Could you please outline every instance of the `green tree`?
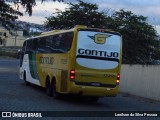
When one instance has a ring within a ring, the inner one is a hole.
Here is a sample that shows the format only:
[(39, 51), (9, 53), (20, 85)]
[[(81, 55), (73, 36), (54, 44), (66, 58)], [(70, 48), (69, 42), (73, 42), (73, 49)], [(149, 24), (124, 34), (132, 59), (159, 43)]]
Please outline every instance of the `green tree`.
[(22, 16), (23, 14), (17, 10), (12, 8), (12, 7), (3, 0), (1, 0), (0, 3), (0, 22), (2, 25), (3, 26), (8, 29), (15, 27), (14, 26), (12, 23), (12, 21), (14, 21), (19, 17), (17, 16)]
[[(18, 20), (18, 17), (23, 15), (19, 10), (19, 5), (22, 5), (25, 9), (26, 7), (26, 11), (31, 17), (32, 13), (32, 9), (36, 4), (36, 0), (0, 0), (0, 22), (4, 28), (5, 27), (6, 29), (10, 29), (14, 28), (14, 22), (17, 18)], [(63, 0), (53, 0), (54, 3), (56, 1), (63, 2)], [(40, 1), (44, 2), (47, 0), (42, 0)], [(10, 5), (14, 5), (15, 8), (14, 8)]]
[(95, 4), (87, 3), (80, 0), (78, 0), (78, 3), (68, 3), (69, 7), (63, 12), (57, 9), (56, 13), (56, 16), (54, 15), (47, 18), (46, 18), (47, 20), (45, 22), (45, 26), (49, 28), (60, 29), (65, 29), (70, 28), (76, 25), (86, 25), (92, 27), (101, 27), (105, 26), (106, 22), (106, 17), (104, 13), (98, 11), (98, 6)]
[(108, 20), (108, 24), (107, 26), (111, 29), (112, 29), (121, 33), (123, 37), (123, 63), (136, 64), (154, 64), (154, 59), (155, 53), (159, 52), (158, 51), (158, 47), (156, 41), (156, 32), (152, 25), (149, 25), (147, 22), (147, 17), (142, 16), (140, 15), (136, 15), (129, 11), (120, 10), (120, 11), (115, 12), (112, 17)]
[[(19, 6), (19, 4), (26, 8), (26, 12), (30, 15), (32, 15), (32, 8), (36, 5), (36, 1), (39, 1), (37, 0), (1, 0), (4, 1), (8, 1), (13, 3), (17, 5), (17, 9)], [(64, 0), (52, 0), (53, 2), (57, 1), (60, 2), (64, 2)], [(41, 0), (42, 3), (48, 0)]]

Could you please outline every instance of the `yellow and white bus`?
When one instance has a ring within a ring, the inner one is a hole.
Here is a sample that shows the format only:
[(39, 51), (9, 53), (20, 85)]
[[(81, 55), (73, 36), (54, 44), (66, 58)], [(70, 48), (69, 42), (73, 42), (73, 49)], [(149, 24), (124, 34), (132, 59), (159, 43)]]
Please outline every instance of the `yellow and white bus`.
[(27, 85), (30, 83), (38, 85), (45, 88), (47, 94), (56, 98), (61, 94), (75, 94), (85, 96), (89, 96), (97, 100), (99, 97), (110, 96), (117, 96), (120, 79), (120, 73), (122, 58), (122, 38), (120, 34), (109, 30), (93, 28), (88, 28), (85, 26), (76, 25), (73, 29), (67, 30), (57, 30), (44, 33), (39, 36), (31, 38), (25, 41), (23, 45), (22, 52), (20, 60), (20, 79), (23, 79)]

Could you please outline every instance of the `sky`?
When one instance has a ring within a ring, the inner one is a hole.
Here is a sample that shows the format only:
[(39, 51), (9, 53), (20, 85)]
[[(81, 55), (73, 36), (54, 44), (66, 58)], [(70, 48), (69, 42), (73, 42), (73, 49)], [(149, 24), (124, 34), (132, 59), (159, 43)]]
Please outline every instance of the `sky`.
[[(91, 3), (95, 4), (95, 2), (98, 6), (100, 12), (108, 9), (117, 11), (121, 9), (123, 9), (127, 11), (131, 11), (135, 14), (138, 15), (142, 15), (146, 17), (148, 17), (148, 23), (154, 26), (157, 31), (157, 32), (160, 36), (160, 0), (84, 0), (82, 1)], [(65, 8), (69, 7), (68, 6), (68, 5), (64, 3), (71, 2), (76, 2), (76, 0), (63, 0), (66, 2), (62, 3), (57, 2), (53, 2), (50, 0), (45, 0), (48, 2), (42, 3), (41, 4), (41, 0), (35, 0), (37, 1), (37, 5), (33, 8), (33, 13), (31, 17), (29, 17), (29, 16), (22, 7), (20, 7), (20, 11), (22, 11), (24, 15), (23, 17), (19, 17), (19, 20), (30, 22), (32, 23), (43, 24), (46, 19), (45, 17), (48, 17), (54, 14), (56, 8), (61, 9), (59, 10), (65, 11)]]

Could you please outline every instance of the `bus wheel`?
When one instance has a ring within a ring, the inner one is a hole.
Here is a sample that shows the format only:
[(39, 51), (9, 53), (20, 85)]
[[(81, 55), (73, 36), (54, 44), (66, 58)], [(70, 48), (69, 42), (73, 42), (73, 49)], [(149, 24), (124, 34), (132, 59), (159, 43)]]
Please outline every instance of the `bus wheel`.
[(31, 84), (27, 81), (26, 80), (26, 72), (24, 72), (23, 79), (25, 83), (26, 86), (29, 86)]
[(49, 78), (48, 77), (46, 80), (46, 93), (48, 96), (52, 96), (51, 95), (50, 82)]
[(57, 94), (56, 87), (56, 82), (57, 81), (53, 80), (51, 86), (52, 92), (51, 90), (52, 96), (56, 99), (58, 99), (60, 96), (58, 92)]

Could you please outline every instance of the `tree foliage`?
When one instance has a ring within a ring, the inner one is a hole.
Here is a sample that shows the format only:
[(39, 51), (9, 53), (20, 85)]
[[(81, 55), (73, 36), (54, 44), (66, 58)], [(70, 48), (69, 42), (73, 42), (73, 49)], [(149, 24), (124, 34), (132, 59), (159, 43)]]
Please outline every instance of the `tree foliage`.
[(141, 15), (136, 15), (134, 14), (130, 11), (126, 11), (122, 10), (114, 12), (112, 16), (109, 16), (103, 12), (99, 12), (98, 10), (98, 6), (95, 4), (86, 3), (82, 1), (78, 0), (78, 3), (69, 3), (69, 8), (65, 11), (63, 12), (59, 10), (57, 10), (56, 15), (51, 16), (47, 18), (45, 22), (45, 26), (49, 28), (56, 29), (63, 29), (70, 28), (77, 24), (87, 25), (88, 27), (92, 27), (92, 26), (101, 28), (104, 26), (109, 29), (120, 32), (122, 34), (123, 40), (123, 63), (132, 64), (156, 64), (155, 60), (160, 59), (160, 50), (158, 46), (158, 41), (154, 40), (156, 39), (156, 32), (152, 25), (147, 24), (147, 17), (145, 17)]
[[(18, 17), (23, 15), (19, 10), (19, 6), (22, 5), (25, 9), (26, 7), (26, 11), (31, 17), (32, 13), (32, 9), (36, 4), (36, 0), (0, 0), (0, 22), (4, 28), (5, 27), (7, 29), (13, 29), (14, 27), (14, 22), (17, 18), (18, 20)], [(54, 3), (56, 1), (63, 2), (63, 0), (53, 0)], [(47, 0), (42, 0), (40, 1), (44, 2)]]
[(101, 27), (105, 25), (105, 16), (103, 12), (98, 12), (98, 6), (96, 4), (86, 3), (80, 0), (78, 0), (78, 3), (68, 3), (69, 7), (64, 12), (57, 9), (55, 14), (52, 16), (48, 17), (45, 23), (45, 26), (49, 28), (52, 27), (58, 29), (63, 29), (70, 28), (76, 25), (86, 25), (92, 27)]
[(3, 0), (1, 0), (0, 3), (0, 22), (2, 25), (3, 26), (8, 29), (11, 28), (13, 28), (14, 27), (12, 23), (12, 21), (14, 21), (19, 17), (17, 16), (22, 16), (23, 14), (17, 10), (13, 8)]
[(154, 57), (155, 55), (155, 51), (159, 50), (158, 49), (156, 38), (156, 34), (157, 34), (154, 28), (146, 22), (148, 18), (140, 15), (136, 15), (129, 11), (120, 10), (120, 11), (115, 12), (112, 17), (112, 19), (109, 23), (108, 27), (112, 29), (121, 33), (123, 37), (123, 61), (124, 63), (137, 64), (135, 63), (144, 64), (150, 64), (154, 63), (153, 55)]
[[(26, 7), (26, 11), (31, 17), (32, 13), (32, 8), (36, 5), (36, 1), (39, 1), (37, 0), (4, 0), (7, 1), (12, 2), (18, 6), (19, 8), (19, 4), (23, 6), (25, 9)], [(64, 2), (64, 0), (52, 0), (53, 2), (57, 1), (60, 2)], [(48, 0), (41, 0), (42, 3)]]

